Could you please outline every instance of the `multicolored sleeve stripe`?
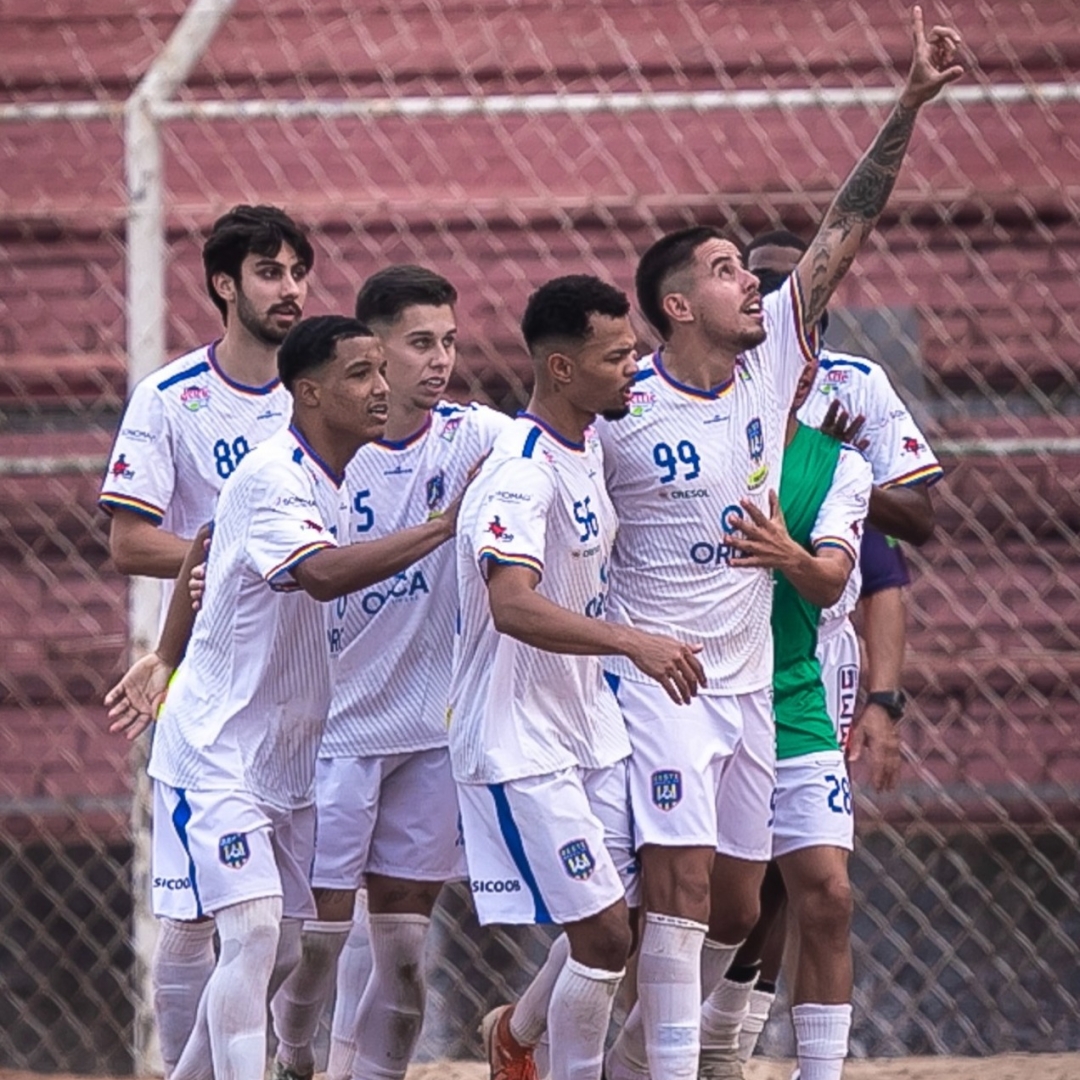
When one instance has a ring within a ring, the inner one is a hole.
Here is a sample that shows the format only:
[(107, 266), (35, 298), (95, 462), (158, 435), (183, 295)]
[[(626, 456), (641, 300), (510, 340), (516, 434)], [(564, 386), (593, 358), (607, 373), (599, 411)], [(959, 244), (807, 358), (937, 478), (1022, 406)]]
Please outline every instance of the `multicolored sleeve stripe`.
[(818, 539), (813, 543), (813, 548), (815, 552), (825, 548), (838, 549), (846, 553), (851, 560), (853, 565), (858, 562), (858, 553), (852, 544), (842, 537), (826, 536)]
[(99, 496), (98, 505), (109, 514), (116, 509), (131, 511), (150, 520), (156, 525), (160, 525), (164, 518), (164, 511), (150, 503), (131, 496), (127, 496), (105, 493)]
[(302, 562), (320, 550), (338, 546), (325, 539), (306, 544), (292, 553), (288, 558), (265, 574), (265, 580), (273, 586), (276, 579), (292, 571)]
[(531, 556), (523, 554), (506, 553), (491, 547), (480, 548), (478, 555), (478, 563), (492, 562), (502, 565), (511, 565), (522, 566), (532, 570), (542, 577), (543, 573), (543, 565), (542, 561)]
[(795, 327), (800, 346), (807, 361), (811, 362), (817, 358), (820, 347), (819, 327), (817, 323), (810, 327), (806, 326), (804, 318), (804, 306), (802, 292), (798, 274), (794, 271), (790, 276)]
[(887, 481), (882, 487), (887, 488), (902, 486), (932, 485), (942, 479), (944, 471), (941, 465), (936, 463), (924, 466), (911, 472)]

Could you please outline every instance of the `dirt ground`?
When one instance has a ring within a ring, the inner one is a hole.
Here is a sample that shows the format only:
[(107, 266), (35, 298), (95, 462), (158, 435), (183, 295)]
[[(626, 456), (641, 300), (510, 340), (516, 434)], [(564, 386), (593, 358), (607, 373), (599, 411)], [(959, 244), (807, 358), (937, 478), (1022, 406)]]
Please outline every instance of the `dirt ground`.
[[(848, 1062), (844, 1074), (845, 1080), (1080, 1080), (1080, 1054), (1018, 1055), (983, 1058), (930, 1057)], [(438, 1062), (413, 1067), (408, 1074), (408, 1080), (488, 1080), (488, 1072), (482, 1064), (467, 1062)], [(747, 1069), (746, 1080), (790, 1080), (792, 1064), (786, 1061), (755, 1059)], [(0, 1080), (45, 1080), (42, 1074), (0, 1069)], [(86, 1080), (88, 1078), (51, 1073), (47, 1080)]]
[[(929, 1057), (849, 1062), (844, 1071), (844, 1080), (1080, 1080), (1080, 1054), (1059, 1055), (1008, 1055), (986, 1058)], [(442, 1062), (413, 1067), (408, 1074), (408, 1080), (487, 1080), (488, 1074), (483, 1065), (457, 1062)], [(761, 1059), (755, 1059), (747, 1069), (746, 1080), (789, 1080), (792, 1068), (791, 1062)]]

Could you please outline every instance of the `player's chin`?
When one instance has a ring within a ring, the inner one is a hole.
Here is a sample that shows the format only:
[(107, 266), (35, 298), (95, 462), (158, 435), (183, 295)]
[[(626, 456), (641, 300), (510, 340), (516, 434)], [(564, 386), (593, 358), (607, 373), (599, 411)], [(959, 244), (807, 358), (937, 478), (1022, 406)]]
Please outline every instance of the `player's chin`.
[(621, 405), (616, 407), (602, 409), (599, 414), (605, 421), (618, 421), (624, 419), (629, 413), (629, 407), (625, 405)]
[(755, 348), (764, 343), (767, 337), (767, 332), (765, 326), (761, 323), (755, 322), (746, 328), (742, 333), (739, 344), (741, 350), (746, 350)]

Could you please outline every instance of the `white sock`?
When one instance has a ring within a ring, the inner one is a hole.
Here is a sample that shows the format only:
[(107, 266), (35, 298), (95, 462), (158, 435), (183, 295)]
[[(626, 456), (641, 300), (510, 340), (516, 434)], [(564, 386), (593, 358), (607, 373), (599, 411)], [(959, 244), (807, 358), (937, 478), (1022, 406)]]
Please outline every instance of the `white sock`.
[(552, 944), (545, 962), (515, 1005), (509, 1023), (510, 1033), (522, 1046), (533, 1047), (539, 1042), (547, 1027), (549, 1008), (554, 988), (569, 954), (569, 942), (566, 934), (561, 934)]
[(795, 1031), (798, 1063), (802, 1080), (839, 1080), (848, 1051), (848, 1044), (853, 1008), (848, 1004), (837, 1005), (805, 1003), (792, 1007), (792, 1018)]
[(216, 962), (213, 944), (214, 924), (212, 920), (196, 921), (182, 921), (162, 917), (159, 921), (159, 933), (151, 965), (154, 1011), (166, 1078), (171, 1075), (194, 1028), (200, 999)]
[(651, 1075), (669, 1080), (689, 1080), (697, 1075), (700, 1045), (701, 975), (701, 954), (707, 928), (699, 922), (651, 913), (646, 914), (640, 949), (638, 972), (639, 1002), (646, 1054)]
[(279, 938), (269, 985), (269, 1000), (274, 998), (288, 977), (301, 961), (302, 947), (301, 939), (304, 920), (292, 917), (284, 917), (281, 921)]
[(748, 1013), (750, 997), (753, 989), (753, 981), (741, 983), (722, 977), (703, 1004), (701, 1012), (701, 1034), (702, 1050), (717, 1051), (735, 1059), (737, 1053), (739, 1032)]
[(350, 929), (350, 922), (304, 921), (300, 939), (302, 952), (300, 961), (285, 980), (272, 1001), (274, 1027), (278, 1040), (276, 1059), (297, 1073), (313, 1073), (315, 1065), (313, 1043), (326, 1001), (335, 978), (337, 962)]
[(421, 1029), (426, 992), (423, 969), (423, 950), (430, 921), (426, 916), (401, 914), (369, 914), (369, 921), (373, 968), (361, 1002), (357, 1031), (357, 1048), (352, 1073), (354, 1080), (400, 1080), (404, 1077)]
[(215, 913), (214, 918), (220, 942), (220, 955), (200, 1003), (199, 1020), (173, 1075), (183, 1079), (206, 1076), (211, 1070), (215, 1080), (263, 1080), (266, 1054), (266, 1003), (278, 945), (282, 915), (281, 897), (265, 897), (229, 906)]
[(762, 991), (756, 987), (751, 991), (748, 1011), (739, 1033), (738, 1057), (740, 1061), (747, 1062), (752, 1057), (758, 1041), (767, 1021), (776, 997), (775, 992)]
[(327, 1080), (347, 1080), (351, 1077), (356, 1046), (356, 1031), (360, 1003), (369, 978), (372, 965), (368, 923), (367, 894), (365, 889), (358, 889), (356, 896), (351, 927), (338, 962), (335, 1001), (331, 1030), (330, 1046), (327, 1067)]
[(624, 973), (590, 968), (568, 957), (562, 966), (551, 994), (548, 1021), (550, 1035), (552, 1080), (600, 1080), (603, 1064), (603, 1051), (615, 996)]

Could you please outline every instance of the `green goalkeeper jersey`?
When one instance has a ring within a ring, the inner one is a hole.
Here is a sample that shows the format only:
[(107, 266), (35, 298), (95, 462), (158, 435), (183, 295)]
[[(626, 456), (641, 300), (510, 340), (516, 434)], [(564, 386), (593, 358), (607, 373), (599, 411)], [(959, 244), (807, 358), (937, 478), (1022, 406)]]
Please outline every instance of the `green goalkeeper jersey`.
[[(820, 663), (817, 658), (818, 632), (822, 609), (804, 599), (782, 573), (776, 572), (772, 616), (774, 644), (774, 706), (776, 722), (778, 760), (839, 748), (835, 727), (828, 713)], [(841, 451), (840, 442), (800, 423), (784, 453), (779, 499), (789, 534), (801, 546), (811, 551), (811, 533), (832, 484)]]

